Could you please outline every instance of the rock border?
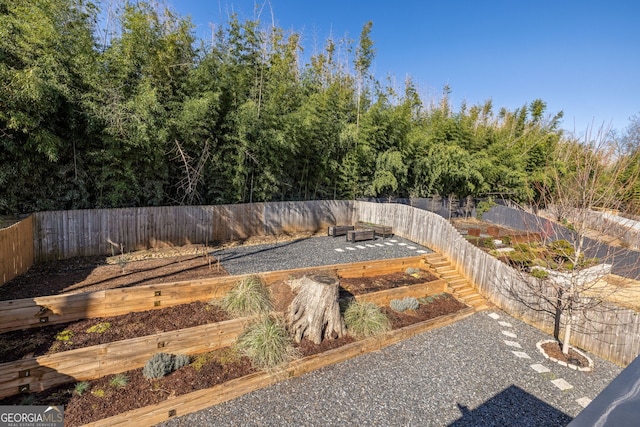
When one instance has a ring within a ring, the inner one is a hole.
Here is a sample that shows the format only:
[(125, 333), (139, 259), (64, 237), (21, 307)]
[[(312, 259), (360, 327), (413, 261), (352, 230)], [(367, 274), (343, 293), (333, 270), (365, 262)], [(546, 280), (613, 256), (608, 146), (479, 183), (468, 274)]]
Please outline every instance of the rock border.
[(542, 355), (546, 358), (553, 362), (555, 362), (562, 366), (565, 366), (571, 369), (576, 370), (582, 372), (589, 372), (593, 370), (594, 364), (591, 358), (586, 355), (586, 354), (575, 347), (574, 346), (570, 346), (571, 349), (575, 351), (582, 356), (588, 360), (589, 366), (585, 367), (580, 367), (570, 363), (565, 362), (549, 356), (546, 353), (542, 347), (543, 344), (550, 343), (556, 343), (559, 341), (552, 339), (547, 340), (539, 341), (536, 346)]

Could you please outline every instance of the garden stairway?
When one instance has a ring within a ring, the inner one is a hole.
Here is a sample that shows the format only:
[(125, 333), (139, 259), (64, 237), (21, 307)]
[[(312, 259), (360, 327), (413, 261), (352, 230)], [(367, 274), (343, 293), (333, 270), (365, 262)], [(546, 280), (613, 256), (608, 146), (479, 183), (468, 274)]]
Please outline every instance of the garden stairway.
[(469, 280), (468, 280), (456, 269), (455, 265), (444, 256), (437, 253), (425, 255), (425, 261), (438, 277), (446, 281), (447, 285), (447, 290), (458, 300), (472, 307), (477, 311), (485, 310), (490, 308), (494, 305), (481, 295)]

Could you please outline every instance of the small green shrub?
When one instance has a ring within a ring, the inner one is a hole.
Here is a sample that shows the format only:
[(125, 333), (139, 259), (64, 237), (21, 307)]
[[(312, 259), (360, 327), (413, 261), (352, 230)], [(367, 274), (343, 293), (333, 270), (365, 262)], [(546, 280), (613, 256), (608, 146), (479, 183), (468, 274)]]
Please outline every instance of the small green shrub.
[(109, 382), (109, 385), (115, 388), (123, 388), (127, 386), (129, 382), (129, 378), (124, 374), (121, 373), (114, 375)]
[(548, 278), (549, 274), (547, 271), (540, 269), (536, 268), (532, 270), (530, 274), (535, 278), (540, 279), (544, 279)]
[(552, 242), (547, 245), (548, 248), (551, 252), (553, 257), (557, 262), (562, 263), (571, 259), (575, 255), (575, 251), (571, 243), (566, 240), (557, 240)]
[(261, 318), (260, 320), (249, 325), (245, 331), (238, 338), (235, 347), (240, 354), (249, 358), (254, 366), (260, 369), (269, 371), (274, 370), (286, 363), (294, 359), (299, 357), (299, 353), (294, 347), (291, 339), (282, 320), (274, 316), (269, 315)]
[(390, 306), (394, 311), (403, 312), (407, 310), (415, 310), (419, 307), (419, 303), (417, 299), (413, 297), (406, 297), (402, 299), (394, 299), (390, 301)]
[(85, 331), (88, 333), (103, 333), (110, 329), (112, 325), (108, 322), (101, 322), (97, 324), (92, 326)]
[(265, 314), (272, 310), (272, 305), (269, 290), (262, 282), (258, 276), (250, 276), (237, 283), (234, 287), (222, 300), (219, 305), (233, 316), (241, 317), (261, 314)]
[(493, 238), (486, 238), (482, 240), (482, 246), (488, 249), (496, 249), (496, 246)]
[(88, 382), (84, 381), (75, 384), (74, 388), (74, 392), (78, 395), (81, 396), (88, 390), (90, 386)]
[(346, 327), (350, 334), (358, 338), (364, 338), (374, 336), (390, 330), (391, 326), (390, 321), (381, 309), (373, 303), (352, 301), (345, 311), (344, 318)]
[(503, 243), (503, 244), (507, 245), (511, 245), (512, 240), (510, 236), (503, 236), (501, 239)]
[(98, 389), (94, 390), (90, 393), (99, 398), (100, 398), (104, 397), (106, 393), (105, 394), (105, 390), (101, 389)]
[(189, 356), (183, 355), (175, 355), (164, 353), (155, 353), (152, 357), (145, 365), (143, 368), (143, 376), (148, 379), (156, 379), (161, 378), (176, 370), (189, 364)]

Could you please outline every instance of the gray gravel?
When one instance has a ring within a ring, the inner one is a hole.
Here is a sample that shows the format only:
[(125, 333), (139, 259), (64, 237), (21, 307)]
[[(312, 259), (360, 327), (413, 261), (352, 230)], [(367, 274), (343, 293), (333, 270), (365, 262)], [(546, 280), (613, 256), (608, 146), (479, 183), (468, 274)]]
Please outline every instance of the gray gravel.
[(212, 255), (219, 259), (223, 267), (231, 274), (243, 274), (282, 270), (366, 261), (415, 256), (421, 255), (420, 251), (432, 252), (431, 250), (399, 237), (383, 238), (379, 237), (374, 240), (353, 243), (347, 242), (345, 236), (335, 237), (322, 236), (324, 237), (313, 237), (280, 243), (250, 246), (240, 246), (221, 250), (213, 251)]
[[(536, 343), (550, 336), (499, 311), (477, 313), (454, 324), (425, 333), (377, 352), (364, 355), (248, 394), (232, 401), (162, 423), (164, 427), (189, 426), (328, 426), (332, 425), (405, 426), (564, 426), (583, 409), (575, 400), (583, 398), (593, 399), (623, 368), (590, 355), (596, 365), (594, 371), (589, 373), (578, 372), (548, 361), (537, 350)], [(337, 253), (331, 246), (346, 247), (346, 242), (328, 238), (317, 238), (271, 247), (234, 248), (224, 251), (227, 256), (222, 265), (232, 272), (251, 272), (358, 261), (380, 248), (377, 257), (393, 253), (403, 256), (411, 256), (399, 245), (355, 250)], [(550, 381), (564, 378), (573, 388), (563, 392)], [(531, 364), (542, 364), (551, 370), (541, 375), (531, 368)], [(273, 254), (290, 254), (295, 247), (296, 258), (285, 260)], [(507, 345), (505, 339), (522, 345), (521, 350)], [(530, 359), (519, 358), (512, 351), (523, 351)], [(506, 337), (501, 331), (515, 333), (515, 338)], [(490, 318), (489, 313), (497, 313), (501, 319)], [(501, 326), (498, 321), (509, 322), (511, 326)], [(411, 243), (401, 239), (393, 239), (400, 243)]]

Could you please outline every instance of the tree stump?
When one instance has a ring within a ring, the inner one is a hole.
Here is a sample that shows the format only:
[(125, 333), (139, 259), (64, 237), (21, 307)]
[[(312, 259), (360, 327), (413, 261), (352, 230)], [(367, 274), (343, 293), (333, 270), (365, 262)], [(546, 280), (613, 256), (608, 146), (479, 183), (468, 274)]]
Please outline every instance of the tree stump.
[(290, 281), (291, 288), (297, 294), (287, 310), (287, 321), (291, 332), (294, 336), (295, 341), (299, 343), (303, 338), (307, 338), (316, 344), (320, 344), (324, 338), (340, 338), (345, 334), (346, 330), (341, 314), (338, 300), (339, 296), (339, 279), (334, 275), (327, 273), (318, 273)]

